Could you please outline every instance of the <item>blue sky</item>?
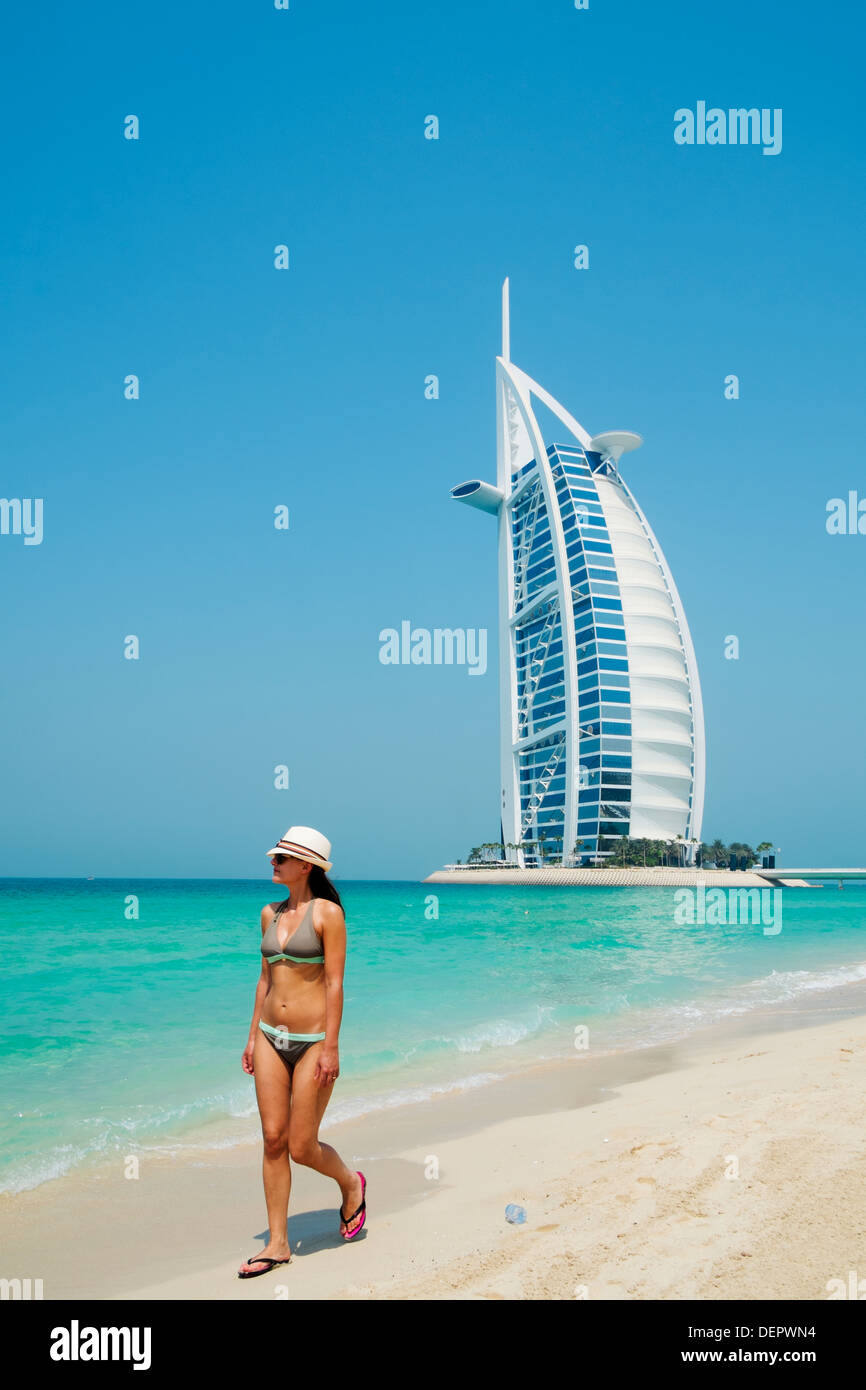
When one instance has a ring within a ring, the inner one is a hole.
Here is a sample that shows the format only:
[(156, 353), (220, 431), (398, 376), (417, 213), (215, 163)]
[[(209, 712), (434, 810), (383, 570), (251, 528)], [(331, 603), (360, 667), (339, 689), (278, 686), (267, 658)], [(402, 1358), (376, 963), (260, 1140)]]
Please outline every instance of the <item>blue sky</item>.
[[(663, 545), (685, 604), (699, 660), (709, 740), (705, 838), (773, 840), (786, 862), (863, 863), (865, 537), (826, 534), (827, 500), (865, 487), (861, 308), (864, 300), (861, 15), (841, 7), (734, 3), (713, 12), (692, 4), (444, 3), (433, 7), (292, 1), (289, 12), (248, 4), (39, 7), (7, 16), (3, 62), (2, 496), (44, 498), (43, 544), (1, 535), (4, 773), (0, 874), (254, 876), (289, 823), (314, 824), (333, 840), (336, 875), (415, 878), (498, 833), (495, 522), (448, 499), (453, 483), (495, 472), (494, 371), (502, 278), (511, 276), (512, 358), (590, 429), (634, 428), (646, 442), (622, 469)], [(414, 626), (488, 628), (492, 652), (484, 678), (455, 667), (380, 665), (378, 632), (407, 618)], [(783, 151), (674, 144), (674, 111), (697, 104), (783, 109)], [(290, 270), (273, 269), (273, 247), (289, 245)], [(589, 270), (572, 268), (575, 244), (590, 246)], [(289, 532), (273, 530), (273, 507), (289, 507)], [(141, 660), (124, 660), (123, 638), (139, 636)], [(141, 399), (124, 400), (126, 374), (140, 376)], [(126, 115), (139, 115), (140, 140), (122, 138)], [(739, 375), (740, 400), (724, 400), (726, 374)], [(289, 790), (273, 788), (275, 765), (289, 766)], [(740, 637), (740, 660), (724, 660), (727, 635)], [(424, 399), (427, 374), (439, 375), (440, 399)], [(423, 138), (428, 114), (440, 118), (439, 141)]]

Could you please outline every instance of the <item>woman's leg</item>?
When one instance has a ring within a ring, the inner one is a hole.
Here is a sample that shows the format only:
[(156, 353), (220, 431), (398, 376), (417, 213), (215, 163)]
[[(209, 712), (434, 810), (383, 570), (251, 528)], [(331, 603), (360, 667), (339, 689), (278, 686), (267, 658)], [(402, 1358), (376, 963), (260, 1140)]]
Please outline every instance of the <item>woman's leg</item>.
[[(254, 1052), (254, 1079), (261, 1120), (264, 1146), (263, 1161), (263, 1177), (269, 1229), (269, 1239), (261, 1254), (277, 1259), (286, 1258), (291, 1254), (287, 1236), (287, 1216), (291, 1185), (291, 1169), (289, 1157), (292, 1081), (288, 1067), (264, 1034), (259, 1029)], [(241, 1264), (241, 1270), (248, 1271), (262, 1268), (254, 1262)]]
[[(294, 1066), (292, 1084), (290, 1154), (294, 1161), (314, 1169), (332, 1178), (338, 1183), (342, 1196), (341, 1209), (350, 1214), (356, 1211), (362, 1200), (362, 1185), (357, 1173), (347, 1166), (333, 1147), (320, 1141), (318, 1137), (319, 1126), (332, 1093), (334, 1083), (321, 1087), (315, 1079), (316, 1064), (322, 1043), (314, 1043)], [(359, 1215), (346, 1229), (351, 1234), (362, 1221)]]

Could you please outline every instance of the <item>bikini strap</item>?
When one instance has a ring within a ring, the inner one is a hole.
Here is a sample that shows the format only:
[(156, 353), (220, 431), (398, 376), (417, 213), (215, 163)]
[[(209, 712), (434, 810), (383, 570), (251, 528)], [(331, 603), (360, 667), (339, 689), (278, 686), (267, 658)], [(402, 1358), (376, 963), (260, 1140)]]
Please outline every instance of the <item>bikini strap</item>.
[[(276, 920), (281, 913), (285, 910), (288, 900), (285, 900), (279, 904), (272, 919), (272, 923)], [(314, 895), (310, 901), (301, 922), (305, 919), (311, 907), (313, 907), (317, 899)]]
[[(272, 918), (267, 931), (276, 926), (279, 917), (284, 910), (288, 901), (288, 899), (279, 904)], [(315, 905), (316, 898), (312, 897), (304, 915), (295, 931), (300, 930), (306, 920), (311, 908)], [(314, 924), (311, 924), (314, 932), (315, 932)]]

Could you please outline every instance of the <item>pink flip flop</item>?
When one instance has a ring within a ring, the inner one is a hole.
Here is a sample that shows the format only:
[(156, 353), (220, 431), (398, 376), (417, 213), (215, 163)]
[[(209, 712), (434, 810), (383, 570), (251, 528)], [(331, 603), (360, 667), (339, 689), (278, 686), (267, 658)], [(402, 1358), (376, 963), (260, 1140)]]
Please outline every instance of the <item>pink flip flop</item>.
[(362, 1188), (362, 1199), (361, 1203), (354, 1213), (348, 1218), (343, 1217), (342, 1208), (340, 1210), (340, 1219), (348, 1226), (359, 1214), (363, 1217), (357, 1228), (351, 1234), (343, 1233), (343, 1239), (347, 1241), (354, 1239), (364, 1227), (366, 1218), (366, 1202), (365, 1198), (366, 1184), (366, 1180), (364, 1175), (359, 1169), (357, 1174), (361, 1180)]

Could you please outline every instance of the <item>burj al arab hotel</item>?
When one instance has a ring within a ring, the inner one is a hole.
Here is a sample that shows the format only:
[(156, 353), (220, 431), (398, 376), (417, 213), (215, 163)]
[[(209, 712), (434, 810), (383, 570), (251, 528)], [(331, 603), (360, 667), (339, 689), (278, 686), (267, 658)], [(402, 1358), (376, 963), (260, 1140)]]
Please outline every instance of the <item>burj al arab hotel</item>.
[[(507, 858), (530, 868), (542, 862), (575, 865), (615, 853), (618, 837), (700, 841), (704, 797), (705, 743), (701, 694), (695, 655), (682, 603), (658, 540), (620, 472), (621, 457), (642, 444), (640, 435), (618, 430), (591, 436), (563, 406), (510, 360), (508, 280), (503, 286), (503, 344), (496, 361), (497, 485), (473, 479), (451, 489), (453, 498), (498, 517), (501, 768), (501, 830)], [(558, 421), (557, 442), (546, 443), (537, 418), (538, 402)]]

